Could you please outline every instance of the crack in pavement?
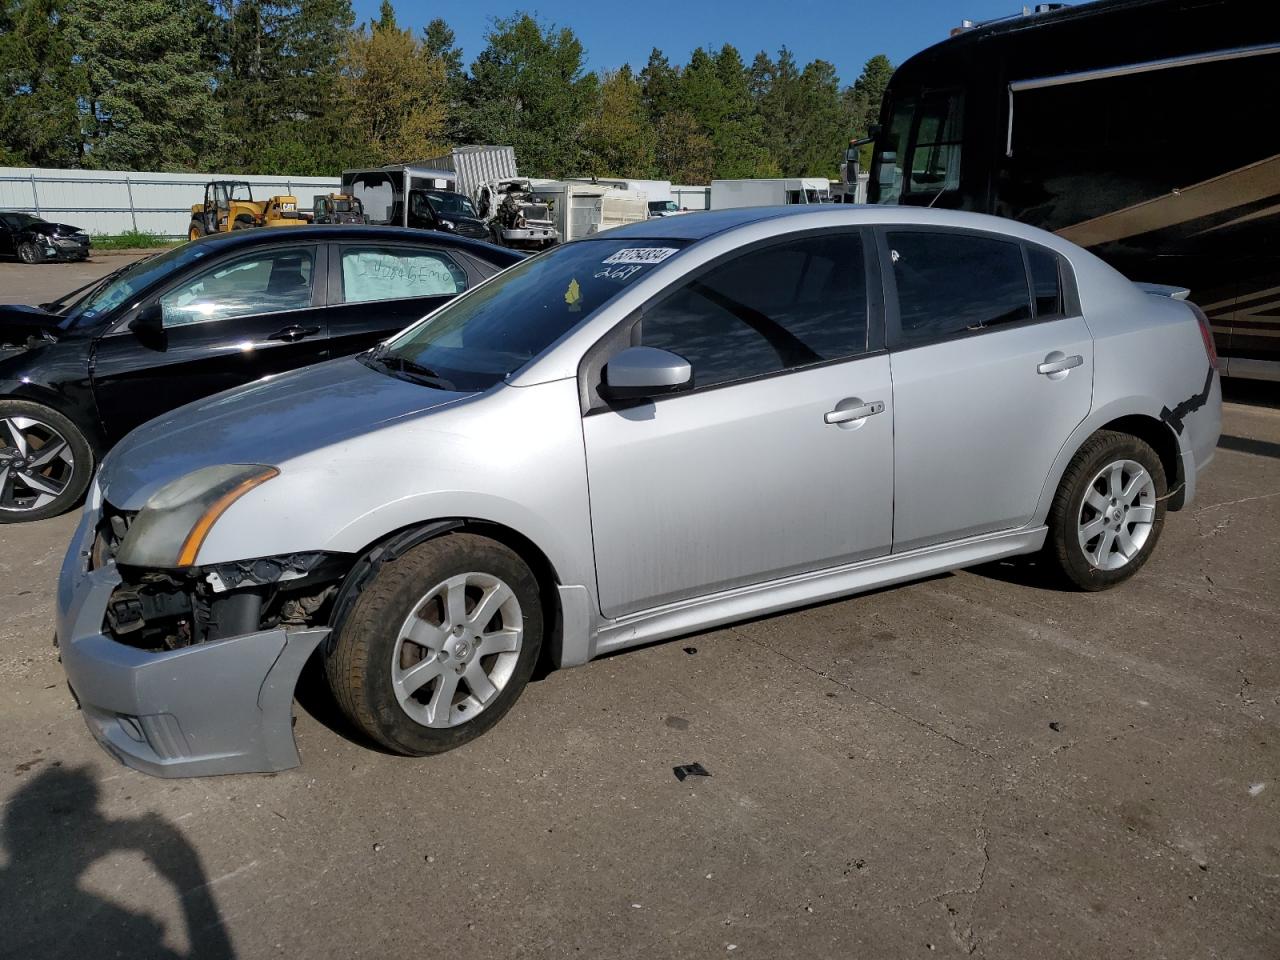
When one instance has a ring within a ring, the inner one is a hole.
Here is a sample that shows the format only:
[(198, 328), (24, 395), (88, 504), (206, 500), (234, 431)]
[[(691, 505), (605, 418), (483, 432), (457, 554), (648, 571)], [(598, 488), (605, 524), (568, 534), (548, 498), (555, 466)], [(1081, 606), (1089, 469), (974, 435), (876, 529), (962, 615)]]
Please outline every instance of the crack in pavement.
[(851, 684), (823, 671), (821, 671), (765, 642), (758, 640), (735, 627), (730, 627), (727, 631), (742, 639), (754, 644), (821, 678), (837, 685), (889, 712), (922, 728), (936, 736), (948, 741), (965, 750), (983, 758), (998, 763), (995, 757), (979, 748), (964, 742), (924, 721), (862, 691)]

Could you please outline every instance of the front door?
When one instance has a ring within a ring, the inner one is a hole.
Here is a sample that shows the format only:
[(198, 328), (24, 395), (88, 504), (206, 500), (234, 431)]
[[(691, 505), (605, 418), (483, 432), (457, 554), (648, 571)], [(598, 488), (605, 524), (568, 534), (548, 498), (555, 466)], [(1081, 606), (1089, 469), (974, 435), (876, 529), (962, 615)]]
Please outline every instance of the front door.
[(750, 249), (682, 281), (634, 318), (628, 342), (667, 349), (687, 358), (694, 369), (694, 385), (688, 392), (629, 407), (595, 406), (583, 419), (600, 605), (605, 616), (617, 617), (655, 606), (889, 553), (891, 543), (893, 410), (887, 356), (872, 350), (879, 336), (878, 310), (870, 309), (862, 235), (855, 231), (801, 236)]
[(293, 245), (233, 254), (180, 279), (141, 309), (159, 305), (164, 329), (153, 335), (120, 326), (97, 342), (90, 373), (100, 416), (111, 443), (143, 422), (180, 405), (273, 374), (322, 360), (328, 356), (319, 263), (321, 248), (318, 244)]
[(1074, 428), (1088, 415), (1092, 401), (1093, 341), (1072, 296), (1068, 265), (1051, 250), (985, 234), (932, 229), (889, 229), (884, 235), (891, 274), (889, 331), (895, 412), (895, 552), (1022, 526), (1031, 520), (1053, 462)]

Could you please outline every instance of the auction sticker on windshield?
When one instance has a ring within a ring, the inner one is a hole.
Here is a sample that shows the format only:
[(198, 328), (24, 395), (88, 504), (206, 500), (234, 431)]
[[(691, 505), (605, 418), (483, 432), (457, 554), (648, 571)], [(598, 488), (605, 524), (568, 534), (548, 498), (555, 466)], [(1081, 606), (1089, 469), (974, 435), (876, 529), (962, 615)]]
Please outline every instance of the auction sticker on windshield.
[(645, 247), (643, 248), (626, 248), (619, 250), (605, 258), (602, 262), (606, 264), (627, 264), (648, 265), (660, 263), (679, 251), (675, 248), (659, 247)]

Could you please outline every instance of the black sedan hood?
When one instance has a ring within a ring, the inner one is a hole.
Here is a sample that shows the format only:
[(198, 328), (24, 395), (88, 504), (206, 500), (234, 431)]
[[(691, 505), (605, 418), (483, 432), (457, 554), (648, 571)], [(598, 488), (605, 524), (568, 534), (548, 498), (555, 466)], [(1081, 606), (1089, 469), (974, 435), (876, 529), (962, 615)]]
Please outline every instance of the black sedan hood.
[(441, 217), (450, 221), (455, 224), (454, 231), (461, 236), (474, 239), (488, 239), (489, 231), (485, 223), (478, 219), (450, 214), (446, 214)]
[(40, 234), (56, 236), (69, 236), (83, 232), (81, 228), (75, 226), (59, 223), (42, 222), (28, 225), (20, 229), (24, 233)]
[(61, 322), (63, 318), (33, 306), (12, 304), (0, 306), (0, 343), (12, 344), (26, 341), (29, 337), (46, 335), (56, 337)]

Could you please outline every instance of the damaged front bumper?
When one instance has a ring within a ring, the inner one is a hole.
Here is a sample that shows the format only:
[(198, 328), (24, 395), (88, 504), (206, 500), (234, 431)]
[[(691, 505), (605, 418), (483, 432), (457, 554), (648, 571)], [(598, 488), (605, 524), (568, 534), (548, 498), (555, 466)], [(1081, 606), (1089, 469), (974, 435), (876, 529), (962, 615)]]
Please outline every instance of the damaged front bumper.
[(130, 768), (163, 778), (284, 770), (300, 763), (292, 731), (292, 703), (297, 680), (306, 661), (328, 634), (328, 629), (277, 629), (261, 631), (161, 652), (148, 651), (120, 643), (103, 631), (107, 605), (121, 579), (113, 563), (90, 571), (90, 554), (98, 517), (96, 505), (87, 505), (61, 570), (58, 586), (56, 635), (65, 672), (91, 733), (107, 751)]

